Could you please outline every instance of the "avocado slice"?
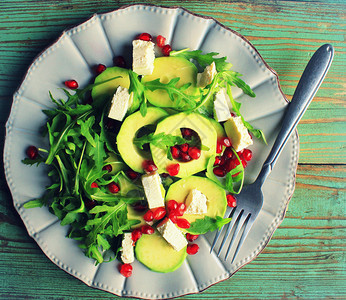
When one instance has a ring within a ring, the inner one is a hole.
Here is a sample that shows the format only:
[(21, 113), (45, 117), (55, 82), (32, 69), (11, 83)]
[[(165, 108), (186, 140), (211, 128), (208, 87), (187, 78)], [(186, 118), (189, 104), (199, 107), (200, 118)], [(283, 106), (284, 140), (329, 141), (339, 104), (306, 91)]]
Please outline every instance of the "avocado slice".
[(199, 172), (205, 170), (209, 159), (216, 151), (217, 135), (215, 129), (207, 118), (197, 113), (187, 113), (183, 112), (167, 117), (157, 124), (155, 134), (164, 133), (176, 136), (181, 136), (180, 128), (189, 128), (195, 131), (198, 135), (201, 141), (201, 144), (209, 148), (209, 150), (202, 150), (199, 159), (188, 161), (190, 162), (180, 162), (177, 160), (171, 160), (167, 158), (165, 150), (159, 148), (151, 144), (150, 147), (154, 163), (155, 163), (158, 168), (159, 173), (167, 172), (166, 168), (171, 164), (180, 163), (180, 169), (177, 177), (183, 178)]
[[(159, 78), (161, 83), (167, 83), (174, 78), (180, 77), (180, 79), (176, 85), (176, 87), (180, 87), (185, 84), (191, 83), (191, 86), (183, 92), (189, 95), (199, 95), (199, 90), (196, 86), (197, 70), (196, 66), (188, 60), (184, 58), (180, 57), (157, 57), (154, 62), (154, 69), (152, 74), (150, 75), (143, 76), (142, 81), (143, 83), (154, 80)], [(146, 91), (146, 96), (148, 100), (152, 105), (160, 107), (173, 107), (176, 105), (172, 101), (167, 92), (161, 89), (158, 89), (154, 91)]]
[(149, 151), (145, 151), (138, 148), (133, 142), (133, 140), (140, 129), (145, 126), (150, 125), (157, 124), (160, 120), (168, 115), (164, 110), (156, 107), (148, 107), (147, 112), (144, 118), (139, 111), (136, 112), (128, 116), (123, 122), (120, 129), (116, 139), (117, 145), (118, 150), (122, 158), (128, 166), (136, 172), (143, 173), (143, 162), (146, 160), (151, 159), (151, 155)]
[(149, 235), (143, 234), (140, 239), (136, 242), (135, 251), (136, 256), (137, 260), (143, 264), (151, 270), (157, 272), (165, 273), (172, 272), (179, 268), (182, 264), (187, 256), (186, 247), (185, 247), (179, 251), (174, 250), (172, 246), (168, 244), (166, 240), (155, 230), (154, 234)]
[(172, 184), (168, 190), (166, 196), (166, 201), (175, 200), (179, 203), (185, 202), (186, 197), (187, 197), (191, 190), (195, 188), (205, 195), (208, 199), (207, 206), (207, 214), (184, 214), (183, 218), (186, 218), (190, 223), (207, 216), (214, 218), (217, 216), (224, 217), (226, 210), (227, 206), (227, 202), (225, 190), (217, 184), (208, 178), (196, 176), (191, 176), (180, 180)]
[[(130, 85), (129, 70), (124, 68), (116, 67), (109, 67), (95, 78), (94, 84), (101, 83), (93, 87), (91, 94), (93, 101), (93, 105), (97, 107), (101, 107), (110, 100), (115, 93), (117, 88), (121, 86), (128, 89)], [(113, 80), (109, 80), (115, 77), (120, 77)]]
[(220, 139), (224, 137), (227, 137), (226, 133), (223, 126), (218, 122), (214, 119), (209, 119), (212, 125), (216, 131), (217, 135), (217, 139)]

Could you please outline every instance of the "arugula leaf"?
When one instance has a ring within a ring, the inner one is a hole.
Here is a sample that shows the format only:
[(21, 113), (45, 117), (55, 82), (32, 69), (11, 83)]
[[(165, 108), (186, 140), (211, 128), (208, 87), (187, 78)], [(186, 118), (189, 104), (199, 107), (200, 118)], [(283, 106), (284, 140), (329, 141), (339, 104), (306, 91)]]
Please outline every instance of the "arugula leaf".
[(152, 144), (157, 147), (161, 149), (165, 149), (169, 147), (179, 144), (183, 144), (187, 142), (186, 141), (183, 137), (179, 136), (174, 136), (170, 134), (160, 133), (159, 133), (155, 135), (154, 133), (150, 133), (139, 138), (134, 138), (133, 143), (137, 145), (139, 148), (143, 150), (143, 146), (148, 143)]
[(223, 218), (219, 216), (216, 216), (216, 218), (212, 218), (208, 216), (206, 216), (202, 219), (197, 219), (193, 222), (191, 223), (189, 228), (185, 230), (192, 234), (198, 235), (200, 234), (204, 234), (210, 231), (218, 230), (219, 229), (223, 226), (227, 224), (231, 221), (231, 218)]

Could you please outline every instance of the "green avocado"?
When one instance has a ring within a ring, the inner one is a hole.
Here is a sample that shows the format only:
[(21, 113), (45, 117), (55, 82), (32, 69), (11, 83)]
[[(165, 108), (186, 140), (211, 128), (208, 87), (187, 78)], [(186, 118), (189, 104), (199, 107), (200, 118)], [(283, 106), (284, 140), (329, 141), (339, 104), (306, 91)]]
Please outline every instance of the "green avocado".
[(183, 218), (186, 218), (190, 223), (195, 221), (197, 219), (203, 218), (207, 216), (214, 218), (217, 216), (224, 217), (226, 210), (227, 206), (227, 202), (225, 190), (208, 178), (196, 176), (191, 176), (180, 180), (171, 185), (167, 192), (165, 200), (167, 201), (171, 200), (175, 200), (179, 203), (184, 202), (186, 198), (192, 189), (197, 189), (207, 197), (207, 214), (184, 214)]
[(122, 158), (127, 165), (136, 172), (143, 173), (143, 162), (151, 158), (150, 152), (139, 149), (133, 142), (133, 140), (137, 135), (139, 130), (145, 126), (149, 125), (153, 125), (157, 124), (160, 120), (168, 115), (164, 110), (156, 107), (148, 107), (146, 116), (144, 117), (141, 115), (140, 110), (128, 116), (123, 122), (120, 129), (116, 139), (117, 145), (118, 150)]
[[(110, 101), (112, 97), (115, 93), (117, 88), (121, 86), (128, 89), (130, 85), (129, 70), (124, 68), (116, 67), (109, 67), (95, 78), (94, 84), (99, 84), (94, 86), (91, 93), (93, 101), (93, 105), (100, 107), (102, 107), (106, 102)], [(116, 77), (120, 77), (113, 80), (109, 80)]]
[[(157, 57), (154, 62), (154, 69), (152, 74), (150, 75), (143, 76), (142, 81), (143, 83), (154, 80), (159, 78), (161, 83), (167, 83), (174, 78), (180, 77), (180, 79), (176, 86), (176, 87), (180, 87), (185, 84), (190, 83), (191, 85), (185, 92), (186, 94), (191, 95), (199, 95), (199, 90), (196, 86), (197, 70), (196, 66), (192, 63), (184, 58), (180, 57)], [(146, 95), (150, 103), (155, 106), (162, 107), (173, 107), (175, 106), (171, 99), (166, 91), (161, 89), (158, 89), (154, 91), (146, 91)]]
[(218, 122), (214, 119), (209, 119), (212, 125), (216, 131), (217, 135), (217, 139), (220, 139), (224, 137), (227, 137), (226, 133), (223, 126)]
[(170, 165), (179, 163), (180, 167), (179, 173), (176, 176), (181, 178), (186, 177), (204, 170), (206, 169), (209, 158), (216, 152), (217, 135), (215, 129), (207, 118), (197, 113), (187, 113), (183, 112), (167, 117), (157, 124), (155, 134), (164, 133), (176, 136), (181, 136), (180, 128), (189, 128), (195, 131), (198, 135), (202, 145), (209, 148), (209, 150), (202, 150), (201, 155), (198, 159), (187, 162), (180, 162), (177, 160), (171, 160), (167, 158), (166, 151), (151, 144), (150, 147), (154, 163), (155, 163), (158, 168), (159, 173), (163, 173), (167, 172), (166, 168)]
[(156, 231), (155, 233), (150, 235), (144, 233), (136, 243), (135, 252), (137, 260), (153, 271), (158, 272), (165, 273), (172, 272), (179, 268), (182, 264), (187, 256), (186, 247), (185, 247), (179, 251), (174, 250), (172, 246), (166, 242), (166, 240)]

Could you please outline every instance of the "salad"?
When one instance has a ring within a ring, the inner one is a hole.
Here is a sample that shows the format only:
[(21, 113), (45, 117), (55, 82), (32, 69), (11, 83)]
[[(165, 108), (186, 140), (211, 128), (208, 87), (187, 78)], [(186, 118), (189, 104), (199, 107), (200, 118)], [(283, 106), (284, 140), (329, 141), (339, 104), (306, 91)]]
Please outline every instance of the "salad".
[(110, 67), (100, 64), (96, 66), (94, 83), (80, 89), (76, 79), (65, 80), (66, 99), (55, 99), (50, 91), (49, 96), (56, 107), (42, 111), (48, 118), (43, 130), (49, 141), (49, 149), (42, 149), (32, 145), (27, 148), (24, 163), (30, 165), (47, 164), (50, 168), (49, 175), (51, 182), (42, 198), (29, 201), (23, 207), (28, 208), (47, 206), (59, 219), (62, 226), (69, 226), (68, 238), (77, 240), (82, 251), (98, 264), (116, 259), (122, 262), (119, 267), (121, 274), (128, 278), (132, 273), (131, 263), (136, 259), (155, 272), (171, 272), (180, 267), (187, 255), (195, 255), (198, 251), (198, 236), (220, 228), (229, 222), (231, 218), (223, 218), (227, 207), (236, 207), (236, 196), (243, 186), (245, 169), (253, 154), (249, 147), (254, 137), (265, 141), (264, 133), (247, 122), (240, 112), (241, 104), (232, 98), (232, 87), (237, 86), (252, 98), (256, 96), (249, 86), (240, 78), (241, 74), (231, 70), (232, 65), (226, 61), (227, 57), (217, 57), (218, 53), (203, 53), (199, 50), (184, 49), (174, 52), (163, 36), (152, 37), (149, 33), (142, 33), (133, 42), (133, 55), (132, 68), (127, 68), (124, 58), (119, 56), (114, 59), (114, 66)]

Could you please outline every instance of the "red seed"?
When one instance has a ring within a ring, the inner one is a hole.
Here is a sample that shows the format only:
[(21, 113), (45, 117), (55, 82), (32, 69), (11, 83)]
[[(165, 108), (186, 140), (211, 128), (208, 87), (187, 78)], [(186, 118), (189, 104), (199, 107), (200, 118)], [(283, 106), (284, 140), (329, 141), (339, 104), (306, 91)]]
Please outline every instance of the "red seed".
[(126, 170), (126, 175), (129, 179), (134, 180), (138, 178), (139, 177), (139, 173), (136, 172), (132, 170), (128, 170), (127, 172)]
[(160, 175), (164, 178), (166, 178), (170, 176), (168, 173), (163, 173)]
[(177, 207), (174, 211), (177, 216), (183, 216), (184, 212), (186, 211), (186, 207), (185, 203), (179, 203), (177, 206)]
[(130, 277), (132, 274), (133, 269), (131, 265), (129, 264), (122, 264), (120, 267), (120, 273), (125, 277)]
[(175, 176), (179, 173), (180, 167), (181, 166), (177, 163), (178, 164), (171, 164), (166, 167), (166, 169), (170, 176)]
[(180, 159), (182, 162), (188, 162), (192, 160), (191, 156), (186, 153), (182, 153)]
[(230, 147), (232, 145), (231, 140), (227, 137), (223, 137), (221, 140), (222, 144), (226, 147)]
[(148, 207), (147, 203), (142, 203), (144, 202), (140, 201), (138, 202), (133, 205), (133, 209), (139, 212), (142, 212), (148, 209)]
[(219, 165), (221, 162), (221, 157), (220, 156), (216, 156), (215, 159), (214, 165), (213, 166)]
[(66, 82), (64, 83), (67, 88), (73, 89), (77, 89), (79, 85), (78, 84), (76, 80), (66, 80), (68, 81), (64, 81)]
[(213, 173), (217, 176), (220, 177), (224, 177), (225, 175), (225, 169), (221, 167), (217, 167), (213, 169)]
[(186, 143), (179, 145), (180, 152), (181, 151), (185, 153), (187, 153), (189, 149), (189, 144)]
[(166, 204), (168, 212), (170, 212), (174, 210), (178, 207), (178, 205), (177, 201), (173, 200), (169, 200), (167, 203), (167, 206)]
[(221, 152), (222, 154), (223, 146), (223, 145), (221, 141), (219, 140), (218, 139), (216, 149), (216, 153), (220, 154)]
[(196, 147), (190, 147), (188, 151), (189, 156), (193, 159), (198, 159), (201, 155), (201, 150)]
[(112, 166), (109, 164), (105, 165), (102, 169), (103, 170), (107, 170), (105, 171), (111, 172), (112, 170)]
[(95, 72), (98, 74), (100, 74), (108, 68), (106, 66), (102, 64), (98, 64), (95, 69)]
[(124, 68), (126, 67), (126, 63), (124, 57), (122, 56), (117, 56), (113, 58), (113, 62), (114, 66), (115, 66), (119, 67)]
[(237, 167), (240, 163), (238, 159), (236, 158), (229, 160), (226, 168), (226, 172), (228, 172), (232, 170)]
[(138, 37), (139, 40), (147, 41), (151, 41), (152, 40), (152, 36), (148, 33), (141, 33)]
[(147, 222), (151, 222), (154, 218), (154, 214), (152, 210), (148, 210), (143, 216), (143, 219)]
[(197, 253), (199, 250), (199, 246), (196, 244), (190, 244), (187, 246), (187, 250), (186, 250), (189, 255), (193, 255)]
[(166, 42), (166, 37), (165, 39), (162, 35), (158, 35), (156, 38), (156, 42), (158, 47), (162, 48), (165, 44)]
[(178, 227), (185, 229), (189, 228), (190, 226), (190, 222), (187, 220), (183, 218), (178, 218), (177, 221), (177, 223), (176, 223)]
[(233, 153), (232, 148), (226, 148), (223, 154), (224, 157), (227, 158), (231, 158), (233, 157)]
[(86, 199), (84, 199), (84, 203), (86, 208), (89, 210), (90, 210), (96, 206), (97, 204), (98, 203), (94, 200)]
[(181, 129), (182, 135), (184, 138), (192, 136), (193, 131), (191, 129), (187, 128), (183, 128)]
[(117, 193), (121, 190), (120, 189), (119, 185), (114, 182), (112, 182), (108, 184), (108, 188), (111, 193)]
[(241, 160), (241, 162), (243, 166), (243, 168), (246, 168), (247, 166), (247, 164), (246, 160)]
[(26, 154), (28, 158), (33, 160), (37, 158), (38, 156), (38, 148), (34, 146), (29, 146), (26, 150)]
[(144, 171), (148, 174), (150, 174), (154, 173), (158, 169), (157, 167), (152, 160), (145, 160), (143, 163), (143, 167)]
[(155, 229), (154, 231), (154, 228), (149, 225), (143, 225), (141, 228), (141, 232), (144, 234), (149, 234), (149, 235), (154, 233)]
[(131, 234), (131, 237), (134, 243), (135, 242), (142, 236), (142, 233), (140, 229), (137, 228), (133, 230)]
[(235, 197), (233, 195), (229, 194), (226, 196), (227, 200), (227, 205), (230, 207), (235, 207), (237, 206)]
[(178, 159), (180, 155), (180, 151), (177, 146), (174, 146), (170, 148), (172, 156), (174, 159)]
[(171, 51), (172, 51), (172, 50), (171, 46), (167, 44), (168, 45), (166, 45), (162, 47), (162, 52), (164, 56), (169, 56)]
[(98, 184), (95, 182), (94, 181), (91, 185), (91, 188), (98, 188)]
[(166, 211), (164, 207), (159, 207), (155, 209), (153, 213), (153, 219), (158, 220), (162, 219), (166, 214)]
[(186, 239), (190, 242), (192, 242), (196, 240), (199, 236), (200, 235), (195, 235), (188, 233), (186, 235)]
[(177, 223), (177, 214), (176, 216), (175, 212), (172, 211), (168, 216), (170, 220), (174, 223)]
[(253, 154), (252, 156), (252, 151), (248, 149), (244, 149), (242, 156), (243, 156), (244, 160), (249, 161), (251, 161)]

